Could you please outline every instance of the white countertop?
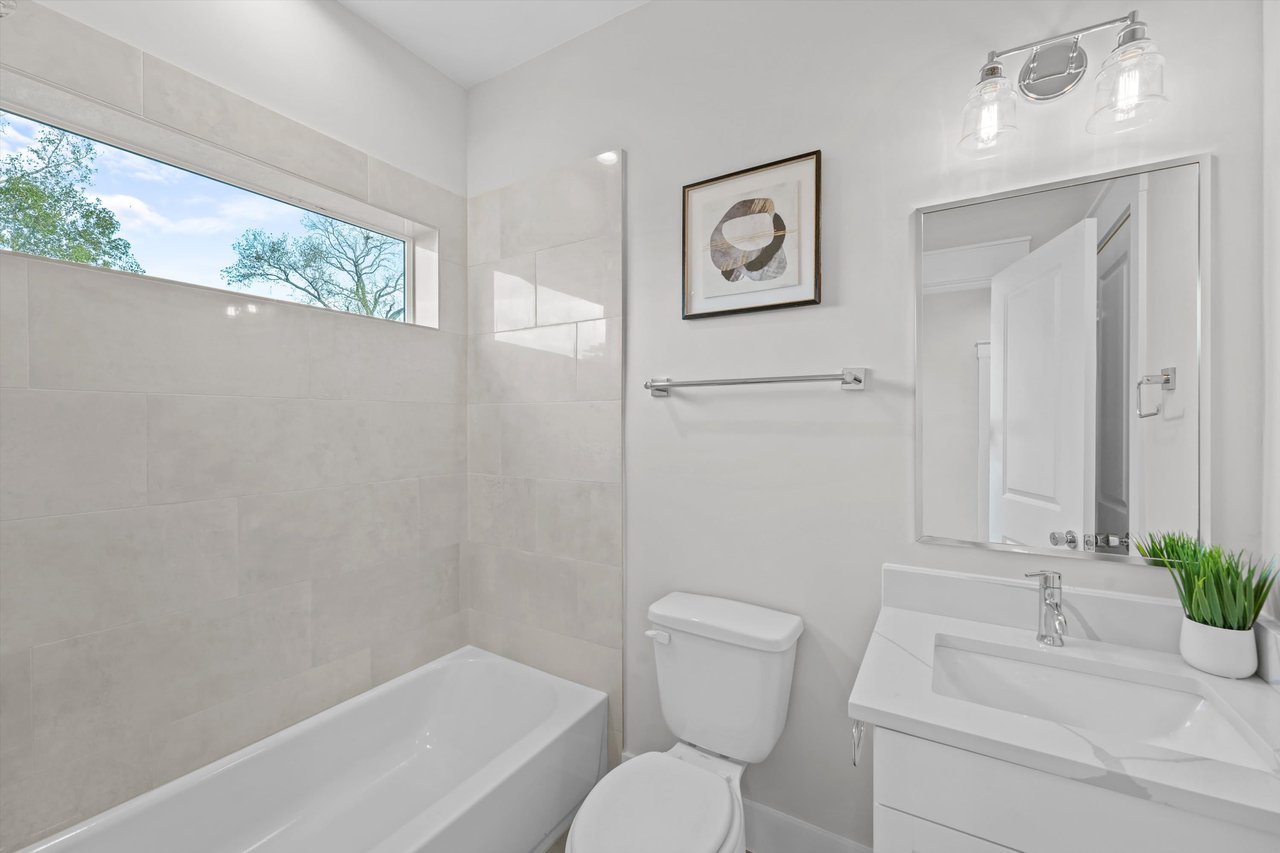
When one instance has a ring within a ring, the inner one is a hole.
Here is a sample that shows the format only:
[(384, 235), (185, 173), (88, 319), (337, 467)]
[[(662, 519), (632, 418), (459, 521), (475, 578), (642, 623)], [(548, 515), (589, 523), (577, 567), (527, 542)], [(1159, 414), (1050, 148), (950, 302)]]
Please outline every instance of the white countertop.
[[(1280, 689), (1259, 679), (1229, 680), (1198, 672), (1175, 654), (1068, 637), (1065, 648), (1047, 648), (1036, 643), (1034, 631), (885, 606), (881, 612), (849, 701), (849, 714), (854, 719), (1064, 777), (1280, 835)], [(1248, 731), (1266, 771), (1091, 731), (934, 693), (933, 662), (937, 634), (1028, 649), (1060, 662), (1068, 659), (1139, 670), (1184, 683), (1191, 678), (1199, 692)]]

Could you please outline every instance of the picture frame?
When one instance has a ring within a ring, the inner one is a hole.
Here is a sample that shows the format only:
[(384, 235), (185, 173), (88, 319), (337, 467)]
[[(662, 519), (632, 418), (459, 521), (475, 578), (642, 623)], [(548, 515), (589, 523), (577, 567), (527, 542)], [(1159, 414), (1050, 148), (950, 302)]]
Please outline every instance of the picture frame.
[(682, 245), (683, 264), (682, 319), (696, 319), (821, 304), (820, 230), (821, 152), (816, 150), (683, 186)]

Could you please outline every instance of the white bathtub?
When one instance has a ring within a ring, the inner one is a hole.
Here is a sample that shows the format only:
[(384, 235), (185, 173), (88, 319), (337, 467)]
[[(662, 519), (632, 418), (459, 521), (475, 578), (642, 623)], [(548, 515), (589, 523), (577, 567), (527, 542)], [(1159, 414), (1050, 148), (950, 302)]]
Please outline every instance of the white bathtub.
[(427, 853), (539, 853), (553, 841), (606, 768), (606, 694), (549, 675), (473, 647), (465, 647), (26, 849), (30, 853)]

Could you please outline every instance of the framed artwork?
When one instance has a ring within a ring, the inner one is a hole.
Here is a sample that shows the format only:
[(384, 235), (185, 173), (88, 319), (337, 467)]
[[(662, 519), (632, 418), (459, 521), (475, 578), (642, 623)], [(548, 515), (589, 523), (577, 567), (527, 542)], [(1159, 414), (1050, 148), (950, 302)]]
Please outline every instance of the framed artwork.
[(820, 150), (687, 185), (683, 189), (683, 319), (692, 319), (821, 303), (819, 230), (820, 214)]

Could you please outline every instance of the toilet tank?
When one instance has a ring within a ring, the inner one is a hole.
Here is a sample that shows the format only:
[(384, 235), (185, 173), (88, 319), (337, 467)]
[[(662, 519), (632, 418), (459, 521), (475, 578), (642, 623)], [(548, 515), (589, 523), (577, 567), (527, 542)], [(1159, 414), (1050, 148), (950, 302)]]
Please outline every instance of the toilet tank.
[(651, 604), (647, 615), (655, 627), (648, 635), (654, 640), (658, 686), (663, 715), (672, 732), (683, 742), (747, 763), (763, 762), (776, 744), (786, 722), (797, 640), (804, 626), (799, 616), (733, 600), (676, 591)]

